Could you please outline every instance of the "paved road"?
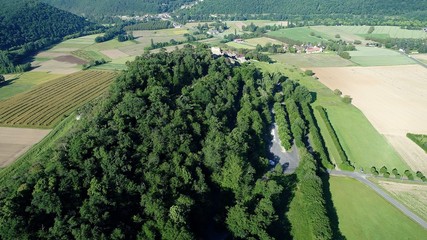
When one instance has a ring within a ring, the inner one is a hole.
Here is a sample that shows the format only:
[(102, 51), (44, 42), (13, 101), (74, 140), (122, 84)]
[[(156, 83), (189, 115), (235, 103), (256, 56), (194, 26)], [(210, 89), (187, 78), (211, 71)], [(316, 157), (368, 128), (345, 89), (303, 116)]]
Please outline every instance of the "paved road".
[(277, 124), (274, 123), (271, 129), (272, 141), (270, 145), (270, 152), (272, 156), (269, 158), (272, 160), (276, 163), (278, 163), (282, 165), (285, 173), (289, 174), (293, 173), (298, 166), (300, 157), (299, 159), (298, 151), (295, 145), (295, 143), (289, 151), (287, 151), (282, 147), (281, 142), (278, 135), (278, 130)]
[(346, 176), (351, 177), (365, 184), (371, 188), (386, 200), (397, 208), (410, 218), (419, 224), (426, 229), (427, 229), (427, 222), (422, 219), (392, 197), (379, 187), (367, 179), (367, 175), (355, 172), (340, 171), (334, 170), (328, 170), (328, 171), (330, 175), (341, 176)]

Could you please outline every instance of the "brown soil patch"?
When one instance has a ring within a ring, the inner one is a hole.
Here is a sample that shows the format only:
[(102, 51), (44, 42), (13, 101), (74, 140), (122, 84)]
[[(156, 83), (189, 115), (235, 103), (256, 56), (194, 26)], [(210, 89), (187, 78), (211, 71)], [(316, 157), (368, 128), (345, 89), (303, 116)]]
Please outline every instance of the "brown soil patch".
[(69, 63), (74, 64), (82, 65), (87, 63), (88, 62), (81, 59), (71, 55), (62, 55), (64, 56), (59, 56), (54, 58), (54, 60), (61, 62)]
[(8, 165), (14, 161), (20, 156), (24, 153), (32, 146), (38, 142), (50, 132), (50, 130), (29, 129), (15, 128), (6, 128), (0, 127), (0, 167), (4, 167)]
[(427, 134), (427, 83), (426, 79), (427, 73), (427, 69), (418, 65), (407, 65), (401, 66), (361, 67), (343, 67), (321, 68), (312, 68), (321, 82), (331, 89), (340, 89), (344, 95), (350, 95), (353, 99), (353, 104), (360, 109), (378, 131), (386, 136), (400, 154), (414, 170), (418, 170), (427, 172), (427, 154), (415, 152), (416, 145), (410, 141), (405, 139), (406, 133)]
[(412, 184), (395, 182), (387, 181), (379, 181), (378, 184), (385, 189), (392, 195), (416, 213), (421, 217), (427, 220), (427, 185), (423, 184)]
[(69, 74), (77, 72), (81, 70), (81, 68), (76, 64), (64, 62), (60, 62), (55, 60), (51, 60), (47, 61), (38, 63), (37, 68), (31, 71), (40, 72), (46, 72), (60, 74)]
[(41, 52), (35, 56), (37, 57), (52, 58), (54, 58), (68, 55), (66, 53), (54, 52), (49, 52), (45, 51), (47, 52)]
[(129, 55), (117, 49), (113, 49), (111, 50), (107, 50), (101, 51), (101, 53), (114, 60), (115, 59), (123, 58), (124, 57), (128, 57)]

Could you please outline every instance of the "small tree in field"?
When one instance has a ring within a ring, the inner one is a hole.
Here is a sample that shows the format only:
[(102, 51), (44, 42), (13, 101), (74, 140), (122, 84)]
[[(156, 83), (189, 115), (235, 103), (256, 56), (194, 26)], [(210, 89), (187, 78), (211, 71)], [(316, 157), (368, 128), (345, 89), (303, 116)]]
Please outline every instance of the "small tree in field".
[(0, 75), (0, 83), (4, 82), (5, 81), (5, 77), (2, 75)]
[(375, 167), (373, 167), (375, 166), (371, 167), (371, 169), (370, 169), (372, 174), (376, 176), (380, 175), (379, 174)]
[(335, 95), (340, 96), (342, 95), (342, 93), (339, 89), (335, 89), (334, 92)]
[(384, 165), (380, 170), (381, 175), (382, 174), (385, 174), (387, 171), (387, 169)]
[(343, 102), (347, 104), (351, 104), (352, 100), (352, 99), (349, 95), (345, 95), (342, 99)]
[(313, 76), (314, 74), (315, 73), (311, 70), (307, 70), (303, 73), (305, 73), (305, 75), (309, 76)]
[(341, 35), (337, 34), (336, 33), (335, 38), (340, 38), (340, 36)]

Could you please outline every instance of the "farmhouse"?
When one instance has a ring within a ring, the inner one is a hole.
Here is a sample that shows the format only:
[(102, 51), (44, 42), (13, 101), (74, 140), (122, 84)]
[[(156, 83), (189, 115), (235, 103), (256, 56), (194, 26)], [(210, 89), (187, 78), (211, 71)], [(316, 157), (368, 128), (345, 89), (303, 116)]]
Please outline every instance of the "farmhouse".
[(244, 40), (239, 38), (238, 39), (234, 39), (235, 44), (236, 43), (240, 43), (240, 44), (244, 43)]
[(321, 47), (314, 46), (312, 47), (307, 47), (305, 51), (307, 53), (305, 54), (319, 53), (323, 52), (323, 48)]
[(206, 32), (207, 34), (212, 35), (216, 35), (220, 33), (219, 31), (214, 29), (210, 29), (210, 30)]

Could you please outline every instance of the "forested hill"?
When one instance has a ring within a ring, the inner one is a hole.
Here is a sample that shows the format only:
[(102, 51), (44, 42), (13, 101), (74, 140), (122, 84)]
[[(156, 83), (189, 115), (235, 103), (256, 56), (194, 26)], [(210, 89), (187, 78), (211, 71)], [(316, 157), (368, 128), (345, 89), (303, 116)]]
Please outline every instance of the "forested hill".
[(427, 9), (427, 0), (408, 0), (404, 1), (388, 0), (300, 0), (204, 0), (191, 9), (192, 13), (203, 14), (264, 14), (273, 13), (287, 15), (299, 15), (326, 14), (338, 14), (371, 15), (385, 15), (389, 16), (400, 15)]
[(6, 50), (13, 47), (17, 47), (29, 43), (35, 43), (36, 41), (46, 39), (46, 40), (61, 39), (65, 36), (84, 31), (86, 29), (92, 24), (83, 18), (40, 2), (35, 1), (17, 0), (0, 0), (0, 50)]
[(192, 2), (195, 0), (75, 0), (71, 1), (67, 0), (42, 0), (42, 1), (57, 7), (74, 13), (79, 15), (93, 17), (136, 14), (169, 12), (174, 10), (186, 3)]
[[(81, 110), (82, 118), (69, 134), (50, 150), (46, 149), (15, 171), (0, 175), (0, 239), (206, 239), (217, 236), (227, 236), (231, 239), (289, 239), (292, 227), (299, 224), (309, 225), (306, 235), (316, 239), (331, 239), (331, 229), (322, 192), (322, 181), (316, 174), (319, 170), (316, 162), (301, 141), (308, 133), (304, 120), (300, 117), (299, 106), (307, 110), (312, 99), (307, 89), (277, 74), (263, 74), (253, 66), (232, 67), (226, 58), (213, 59), (208, 48), (187, 46), (171, 53), (147, 54), (138, 57), (116, 81), (106, 98), (90, 110)], [(268, 171), (268, 150), (272, 117), (269, 107), (274, 101), (282, 102), (285, 97), (289, 106), (290, 117), (295, 123), (292, 130), (303, 159), (296, 178), (285, 176), (280, 164), (272, 171)], [(291, 204), (295, 207), (288, 221), (285, 213), (296, 179), (302, 179), (297, 184), (298, 194), (304, 198), (294, 198)], [(286, 91), (282, 94), (275, 94), (281, 85)]]

